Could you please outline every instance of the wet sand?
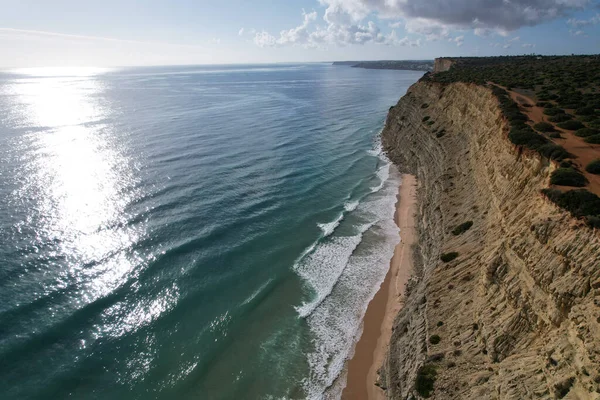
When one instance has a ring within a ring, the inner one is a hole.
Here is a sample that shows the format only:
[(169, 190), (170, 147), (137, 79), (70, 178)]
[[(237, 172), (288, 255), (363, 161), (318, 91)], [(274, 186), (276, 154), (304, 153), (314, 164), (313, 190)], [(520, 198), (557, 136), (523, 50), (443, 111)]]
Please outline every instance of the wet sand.
[(347, 385), (342, 394), (343, 400), (385, 399), (385, 392), (375, 385), (377, 378), (377, 371), (383, 363), (388, 346), (392, 331), (393, 321), (402, 307), (405, 286), (412, 272), (413, 261), (411, 248), (416, 238), (414, 226), (414, 216), (416, 212), (416, 180), (413, 175), (403, 174), (396, 205), (395, 220), (400, 229), (401, 242), (395, 248), (388, 272), (380, 289), (369, 304), (365, 315), (362, 335), (356, 346), (353, 358), (348, 362)]

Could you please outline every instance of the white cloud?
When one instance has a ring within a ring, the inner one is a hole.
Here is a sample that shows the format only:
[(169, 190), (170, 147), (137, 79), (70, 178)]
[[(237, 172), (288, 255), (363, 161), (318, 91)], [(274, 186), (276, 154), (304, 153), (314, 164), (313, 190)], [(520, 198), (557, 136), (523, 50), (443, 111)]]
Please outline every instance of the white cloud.
[(242, 26), (238, 32), (239, 37), (240, 36), (243, 36), (245, 31), (245, 30)]
[(527, 43), (523, 43), (522, 46), (524, 48), (535, 48), (536, 46), (535, 44)]
[(596, 14), (595, 16), (590, 18), (591, 19), (583, 20), (572, 18), (568, 19), (567, 24), (568, 24), (574, 28), (579, 28), (590, 25), (594, 25), (600, 23), (600, 14)]
[(398, 39), (394, 30), (385, 36), (374, 22), (370, 21), (365, 24), (353, 21), (355, 17), (349, 14), (339, 13), (334, 10), (326, 13), (323, 18), (327, 26), (311, 26), (316, 24), (317, 16), (316, 10), (309, 13), (303, 12), (303, 23), (297, 27), (281, 31), (277, 37), (265, 31), (255, 33), (254, 43), (261, 47), (275, 47), (289, 45), (297, 45), (305, 47), (323, 47), (329, 45), (337, 45), (341, 46), (371, 43), (375, 43), (387, 45), (420, 46), (420, 41), (415, 41), (408, 38)]

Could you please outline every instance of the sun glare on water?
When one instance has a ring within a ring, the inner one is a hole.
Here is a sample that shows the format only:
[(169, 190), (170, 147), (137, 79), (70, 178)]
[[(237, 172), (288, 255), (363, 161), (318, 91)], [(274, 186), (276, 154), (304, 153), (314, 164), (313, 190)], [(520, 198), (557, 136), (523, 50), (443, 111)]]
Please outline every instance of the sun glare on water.
[(18, 114), (12, 117), (24, 128), (37, 127), (23, 136), (20, 173), (23, 184), (16, 195), (19, 200), (33, 199), (28, 219), (22, 224), (35, 227), (39, 246), (46, 246), (46, 253), (62, 261), (59, 268), (55, 264), (49, 272), (58, 276), (55, 283), (46, 289), (50, 291), (77, 281), (76, 301), (82, 305), (106, 295), (130, 278), (140, 259), (128, 250), (142, 235), (140, 228), (133, 228), (127, 225), (126, 205), (136, 196), (134, 188), (137, 179), (132, 172), (132, 161), (124, 150), (122, 132), (118, 132), (112, 123), (106, 122), (116, 112), (115, 107), (102, 94), (105, 90), (106, 81), (96, 79), (97, 69), (50, 69), (30, 69), (12, 84), (8, 94), (18, 99)]

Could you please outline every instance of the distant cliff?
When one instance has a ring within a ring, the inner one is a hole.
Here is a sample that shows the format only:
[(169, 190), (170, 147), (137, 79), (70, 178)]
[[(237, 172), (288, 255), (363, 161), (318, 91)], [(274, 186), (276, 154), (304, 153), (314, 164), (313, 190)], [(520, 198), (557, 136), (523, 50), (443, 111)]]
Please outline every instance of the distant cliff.
[[(381, 371), (380, 383), (389, 399), (411, 399), (429, 396), (433, 399), (600, 399), (600, 235), (554, 205), (541, 194), (556, 166), (539, 155), (520, 151), (507, 139), (508, 124), (499, 107), (498, 100), (487, 87), (461, 83), (442, 84), (423, 80), (415, 84), (389, 113), (382, 135), (383, 145), (391, 160), (403, 169), (416, 175), (419, 181), (417, 227), (419, 242), (414, 252), (416, 271), (409, 288), (405, 306), (396, 319), (388, 355)], [(451, 67), (451, 59), (437, 59), (434, 67), (440, 71)]]
[(454, 63), (455, 62), (451, 59), (447, 58), (436, 58), (434, 62), (433, 73), (442, 72), (449, 70), (450, 68)]
[(429, 72), (429, 71), (433, 71), (434, 63), (432, 60), (383, 60), (379, 61), (342, 61), (334, 62), (333, 65), (339, 65), (348, 66), (356, 68), (373, 69), (409, 70)]

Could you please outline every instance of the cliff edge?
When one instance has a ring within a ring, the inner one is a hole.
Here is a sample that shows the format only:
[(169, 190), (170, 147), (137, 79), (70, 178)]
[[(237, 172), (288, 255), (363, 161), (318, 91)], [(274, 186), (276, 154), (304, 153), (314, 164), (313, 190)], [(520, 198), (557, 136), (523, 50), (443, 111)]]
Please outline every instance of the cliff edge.
[(462, 83), (443, 84), (422, 80), (411, 87), (406, 95), (390, 110), (382, 136), (383, 145), (391, 160), (419, 179), (417, 223), (418, 244), (414, 249), (416, 273), (409, 284), (404, 308), (396, 319), (388, 353), (380, 374), (379, 385), (384, 388), (389, 399), (409, 399), (427, 397), (434, 399), (600, 399), (600, 239), (598, 233), (556, 206), (539, 192), (547, 186), (555, 165), (540, 155), (520, 150), (509, 141), (507, 123), (492, 92), (487, 87)]

